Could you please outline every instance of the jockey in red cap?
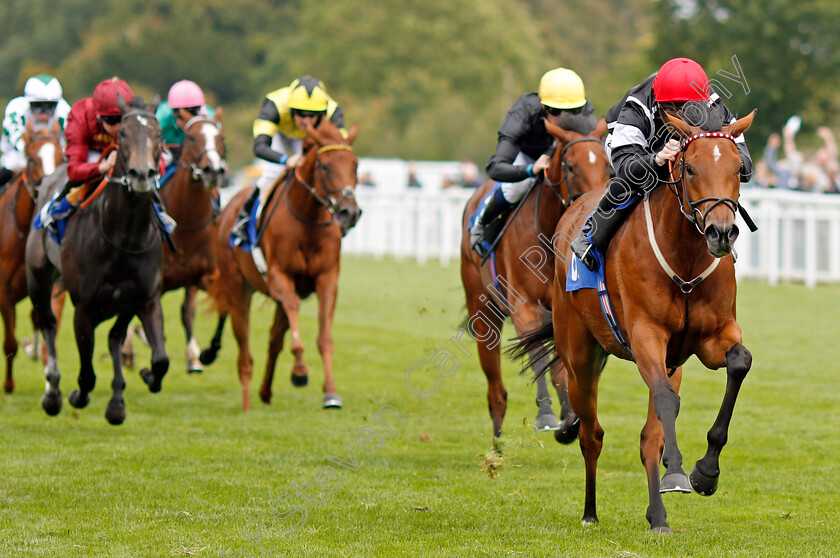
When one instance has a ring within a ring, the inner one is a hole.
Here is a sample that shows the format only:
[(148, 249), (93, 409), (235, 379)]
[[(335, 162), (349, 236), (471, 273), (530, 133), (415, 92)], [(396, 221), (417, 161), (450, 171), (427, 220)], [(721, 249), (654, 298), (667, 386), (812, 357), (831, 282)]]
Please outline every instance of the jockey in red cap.
[[(638, 199), (662, 181), (669, 181), (667, 161), (673, 161), (680, 150), (680, 145), (666, 125), (665, 112), (676, 114), (687, 123), (711, 130), (735, 122), (735, 118), (711, 87), (705, 71), (697, 62), (686, 58), (675, 58), (667, 62), (644, 82), (629, 90), (622, 99), (609, 110), (606, 117), (609, 133), (606, 139), (605, 148), (617, 178), (610, 181), (595, 211), (587, 220), (578, 237), (573, 240), (570, 246), (575, 255), (593, 272), (598, 268), (597, 260), (591, 252), (593, 246), (605, 256), (611, 238)], [(747, 182), (752, 174), (752, 162), (743, 135), (734, 140), (742, 158), (741, 181)]]

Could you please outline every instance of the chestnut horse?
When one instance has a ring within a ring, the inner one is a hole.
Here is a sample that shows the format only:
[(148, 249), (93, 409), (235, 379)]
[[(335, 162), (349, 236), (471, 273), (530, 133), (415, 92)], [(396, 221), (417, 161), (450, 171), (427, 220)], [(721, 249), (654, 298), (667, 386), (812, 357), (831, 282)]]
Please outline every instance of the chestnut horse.
[(206, 291), (215, 268), (215, 259), (213, 241), (215, 234), (215, 210), (213, 198), (224, 177), (226, 168), (224, 139), (220, 122), (216, 119), (199, 115), (186, 122), (184, 141), (177, 168), (169, 179), (161, 186), (161, 195), (168, 213), (178, 224), (172, 236), (177, 252), (166, 243), (164, 247), (164, 269), (163, 292), (185, 287), (185, 297), (181, 309), (181, 319), (186, 333), (187, 345), (187, 372), (200, 372), (204, 369), (198, 359), (200, 350), (192, 332), (195, 310), (195, 298), (198, 287)]
[[(5, 328), (4, 351), (6, 361), (5, 392), (10, 393), (14, 390), (13, 369), (13, 360), (17, 352), (18, 344), (15, 335), (15, 307), (26, 295), (26, 279), (24, 265), (25, 244), (33, 217), (38, 188), (44, 176), (51, 174), (61, 164), (63, 157), (60, 125), (56, 120), (50, 128), (40, 128), (36, 133), (30, 121), (23, 136), (27, 161), (26, 168), (12, 178), (5, 193), (0, 199), (0, 214), (11, 216), (0, 219), (0, 306)], [(33, 339), (39, 339), (37, 330), (33, 335)], [(33, 323), (38, 322), (33, 313)]]
[[(628, 354), (606, 323), (595, 289), (566, 292), (567, 262), (572, 259), (567, 240), (576, 237), (575, 224), (582, 221), (582, 204), (574, 204), (559, 221), (556, 259), (552, 321), (526, 335), (518, 347), (520, 357), (549, 340), (569, 372), (569, 391), (572, 407), (581, 419), (579, 441), (585, 462), (586, 484), (583, 524), (596, 523), (596, 470), (604, 432), (597, 418), (598, 380), (608, 354), (634, 360), (650, 392), (647, 419), (641, 434), (641, 459), (647, 473), (649, 500), (646, 516), (654, 532), (670, 533), (661, 493), (675, 491), (711, 495), (716, 490), (719, 473), (719, 455), (727, 439), (729, 424), (740, 387), (751, 365), (751, 354), (742, 344), (741, 330), (735, 318), (736, 285), (732, 249), (739, 230), (735, 223), (740, 188), (739, 173), (741, 158), (734, 141), (751, 125), (755, 112), (717, 131), (700, 130), (669, 114), (672, 129), (684, 139), (672, 172), (671, 188), (657, 187), (633, 211), (614, 236), (605, 257), (606, 284), (616, 318), (633, 354)], [(707, 436), (709, 450), (696, 464), (689, 480), (682, 468), (683, 459), (677, 444), (675, 424), (680, 404), (681, 364), (694, 354), (710, 370), (727, 365), (726, 389), (719, 413)], [(660, 483), (659, 474), (660, 456), (666, 471)]]
[[(95, 326), (113, 316), (117, 318), (109, 334), (109, 348), (114, 368), (113, 393), (105, 414), (109, 423), (119, 425), (125, 420), (124, 381), (121, 365), (120, 352), (130, 320), (136, 315), (140, 317), (152, 348), (152, 367), (140, 372), (151, 392), (158, 392), (169, 364), (164, 345), (163, 319), (160, 301), (162, 277), (162, 257), (161, 238), (153, 200), (161, 148), (161, 128), (152, 111), (140, 108), (131, 108), (118, 97), (122, 118), (115, 166), (102, 183), (103, 188), (98, 198), (85, 200), (79, 210), (67, 220), (65, 234), (60, 246), (42, 229), (32, 229), (26, 243), (26, 269), (28, 292), (42, 328), (48, 352), (48, 360), (45, 370), (47, 384), (41, 404), (49, 416), (59, 414), (62, 404), (59, 386), (60, 374), (56, 357), (56, 319), (50, 304), (54, 281), (60, 275), (75, 307), (74, 322), (81, 367), (78, 380), (79, 389), (70, 394), (69, 403), (77, 408), (85, 407), (96, 380), (92, 363)], [(67, 183), (66, 166), (61, 166), (42, 186), (45, 201)]]
[[(480, 363), (487, 379), (489, 408), (495, 437), (500, 437), (507, 401), (507, 393), (501, 375), (500, 334), (504, 316), (509, 315), (519, 336), (541, 318), (544, 309), (551, 306), (554, 255), (550, 243), (559, 218), (574, 199), (589, 192), (601, 192), (609, 177), (609, 163), (601, 139), (606, 130), (606, 122), (602, 118), (596, 128), (587, 135), (565, 130), (546, 121), (546, 129), (556, 140), (556, 146), (546, 177), (530, 191), (495, 249), (495, 262), (483, 261), (470, 245), (469, 221), (478, 204), (493, 187), (494, 181), (485, 182), (468, 201), (462, 221), (461, 275), (466, 297), (469, 325), (477, 344)], [(556, 366), (551, 376), (560, 398), (562, 423), (558, 423), (551, 406), (544, 374), (537, 375), (537, 414), (535, 427), (539, 430), (555, 430), (556, 439), (564, 444), (575, 440), (578, 422), (568, 403), (565, 371)], [(495, 286), (490, 267), (495, 264), (499, 285)], [(538, 363), (531, 362), (536, 370), (540, 367)]]
[(341, 407), (341, 399), (336, 393), (332, 368), (333, 343), (331, 332), (337, 292), (341, 238), (357, 222), (361, 213), (354, 196), (358, 161), (351, 145), (357, 134), (357, 126), (353, 127), (346, 139), (333, 123), (325, 120), (317, 129), (308, 128), (303, 147), (304, 162), (279, 183), (262, 213), (259, 225), (261, 247), (267, 263), (266, 276), (260, 275), (249, 252), (230, 246), (230, 232), (240, 209), (251, 193), (251, 189), (244, 189), (227, 204), (221, 215), (216, 240), (216, 254), (219, 273), (209, 290), (220, 310), (219, 326), (211, 348), (202, 352), (202, 362), (207, 365), (215, 358), (225, 317), (229, 312), (239, 349), (238, 368), (242, 389), (243, 410), (250, 409), (250, 384), (253, 361), (249, 346), (249, 313), (252, 294), (257, 290), (270, 297), (277, 303), (273, 327), (271, 331), (265, 377), (260, 392), (261, 399), (268, 404), (272, 396), (271, 387), (277, 356), (282, 348), (286, 331), (291, 329), (291, 350), (295, 358), (291, 379), (295, 387), (308, 384), (308, 372), (303, 360), (303, 348), (298, 323), (300, 301), (316, 291), (319, 301), (319, 324), (318, 347), (324, 364), (323, 407)]

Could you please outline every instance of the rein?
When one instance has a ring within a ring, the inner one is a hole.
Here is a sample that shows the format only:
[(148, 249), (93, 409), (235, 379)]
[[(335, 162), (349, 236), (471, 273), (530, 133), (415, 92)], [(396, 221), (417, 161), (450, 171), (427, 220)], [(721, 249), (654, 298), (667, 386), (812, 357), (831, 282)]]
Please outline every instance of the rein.
[[(560, 200), (565, 209), (566, 209), (577, 199), (583, 195), (582, 193), (574, 193), (571, 191), (570, 182), (568, 179), (569, 166), (564, 159), (567, 150), (572, 146), (579, 143), (590, 142), (602, 143), (599, 139), (591, 137), (582, 137), (574, 140), (566, 144), (561, 151), (560, 156), (562, 179), (558, 182), (553, 182), (544, 175), (544, 183), (551, 188)], [(564, 196), (557, 188), (566, 183), (568, 198)]]
[[(293, 216), (302, 222), (316, 226), (329, 226), (334, 222), (335, 214), (338, 209), (339, 205), (343, 200), (354, 197), (354, 193), (352, 188), (348, 186), (343, 188), (330, 190), (325, 187), (323, 188), (327, 195), (323, 196), (300, 175), (300, 167), (296, 167), (294, 176), (316, 201), (330, 213), (331, 218), (327, 221), (316, 221), (308, 219), (295, 212), (291, 206), (287, 195), (286, 200), (286, 204)], [(325, 152), (337, 150), (341, 150), (353, 152), (352, 146), (343, 144), (331, 144), (320, 147), (316, 153), (316, 161), (318, 156)], [(336, 201), (329, 194), (342, 193), (341, 198)], [(317, 176), (314, 175), (317, 182)]]

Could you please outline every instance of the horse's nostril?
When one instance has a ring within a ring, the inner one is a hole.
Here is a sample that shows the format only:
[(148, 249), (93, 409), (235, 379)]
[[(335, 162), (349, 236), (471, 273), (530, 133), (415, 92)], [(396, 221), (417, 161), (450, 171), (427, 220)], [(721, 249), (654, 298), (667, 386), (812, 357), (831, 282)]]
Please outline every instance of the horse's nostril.
[(710, 225), (706, 230), (705, 235), (708, 241), (715, 243), (719, 242), (722, 236), (719, 228), (714, 225)]
[(727, 233), (727, 237), (730, 243), (734, 243), (737, 239), (739, 235), (739, 229), (737, 225), (733, 225), (729, 230)]

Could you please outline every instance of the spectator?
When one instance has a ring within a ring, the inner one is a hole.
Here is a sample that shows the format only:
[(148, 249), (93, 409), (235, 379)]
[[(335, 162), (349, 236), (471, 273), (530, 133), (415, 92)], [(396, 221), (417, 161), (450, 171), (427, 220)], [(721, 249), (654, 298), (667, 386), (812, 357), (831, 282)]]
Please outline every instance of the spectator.
[(359, 186), (371, 187), (375, 187), (376, 185), (370, 172), (368, 171), (361, 175), (359, 182)]
[(827, 181), (827, 186), (824, 191), (828, 193), (840, 193), (840, 162), (838, 162), (838, 148), (834, 136), (829, 128), (822, 126), (817, 129), (817, 134), (825, 141), (825, 146), (817, 150), (813, 160), (825, 173)]
[(476, 164), (471, 159), (463, 159), (461, 162), (461, 186), (465, 188), (478, 188), (484, 183), (484, 179), (482, 177)]
[(765, 166), (772, 176), (770, 183), (781, 189), (795, 189), (797, 186), (797, 181), (791, 169), (787, 160), (779, 161), (777, 157), (778, 149), (782, 143), (781, 136), (777, 133), (773, 133), (769, 138), (764, 151), (763, 160)]
[(410, 162), (408, 168), (408, 177), (407, 186), (410, 188), (422, 188), (422, 185), (418, 179), (416, 173), (415, 165), (414, 162)]

